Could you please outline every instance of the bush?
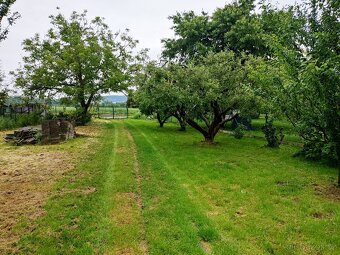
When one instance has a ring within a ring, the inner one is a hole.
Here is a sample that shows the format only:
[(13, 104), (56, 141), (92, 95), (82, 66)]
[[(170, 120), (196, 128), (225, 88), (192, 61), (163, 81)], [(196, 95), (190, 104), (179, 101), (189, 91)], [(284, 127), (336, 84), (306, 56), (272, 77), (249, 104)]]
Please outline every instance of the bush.
[(308, 159), (315, 160), (319, 160), (324, 159), (331, 162), (337, 162), (336, 147), (336, 146), (335, 142), (328, 141), (323, 133), (311, 128), (310, 128), (306, 130), (305, 129), (304, 138), (305, 138), (303, 147), (296, 155), (296, 156), (300, 156), (301, 155)]
[(283, 132), (283, 128), (280, 128), (279, 132), (278, 130), (277, 132), (277, 128), (274, 126), (272, 121), (268, 121), (262, 128), (262, 130), (265, 135), (265, 137), (267, 141), (267, 146), (272, 148), (276, 148), (279, 147), (283, 140), (284, 136)]
[(244, 132), (247, 128), (242, 124), (238, 124), (238, 126), (234, 129), (233, 133), (234, 131), (234, 137), (237, 139), (242, 139), (244, 135)]
[(40, 112), (33, 112), (35, 113), (25, 114), (18, 114), (14, 117), (1, 116), (0, 119), (0, 130), (3, 130), (17, 128), (27, 126), (32, 126), (37, 125), (41, 123), (41, 117)]
[(75, 121), (76, 125), (84, 125), (90, 122), (92, 117), (92, 114), (88, 112), (86, 114), (81, 110), (80, 109), (75, 112), (71, 114), (70, 113), (70, 118)]

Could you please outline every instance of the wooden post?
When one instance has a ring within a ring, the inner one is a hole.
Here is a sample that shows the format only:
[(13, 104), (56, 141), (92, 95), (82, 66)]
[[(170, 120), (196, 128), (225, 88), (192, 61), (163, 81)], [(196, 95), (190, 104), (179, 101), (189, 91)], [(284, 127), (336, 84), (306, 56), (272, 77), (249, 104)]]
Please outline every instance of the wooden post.
[(129, 114), (129, 110), (128, 106), (126, 108), (127, 118), (128, 120)]
[(114, 104), (112, 107), (113, 119), (115, 119), (115, 115)]

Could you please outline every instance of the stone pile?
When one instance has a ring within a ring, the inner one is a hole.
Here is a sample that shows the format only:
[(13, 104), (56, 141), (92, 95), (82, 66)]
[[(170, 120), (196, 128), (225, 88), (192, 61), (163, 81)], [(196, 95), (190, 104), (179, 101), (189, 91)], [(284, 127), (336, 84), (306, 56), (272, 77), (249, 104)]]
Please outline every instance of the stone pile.
[(5, 139), (6, 142), (11, 142), (17, 145), (21, 145), (34, 144), (38, 143), (40, 141), (41, 133), (42, 133), (41, 129), (32, 127), (25, 127), (16, 131), (15, 130), (13, 134), (7, 134), (4, 139)]
[(42, 124), (42, 143), (45, 144), (54, 144), (62, 142), (74, 138), (76, 134), (74, 124), (73, 122), (63, 119), (55, 119), (57, 120), (52, 120), (44, 121)]
[(17, 145), (35, 144), (39, 142), (43, 144), (56, 144), (74, 138), (76, 134), (74, 126), (74, 123), (67, 120), (61, 119), (54, 120), (49, 120), (42, 122), (41, 128), (31, 127), (25, 127), (20, 129), (16, 131), (12, 134), (7, 134), (4, 138), (6, 142), (11, 142)]

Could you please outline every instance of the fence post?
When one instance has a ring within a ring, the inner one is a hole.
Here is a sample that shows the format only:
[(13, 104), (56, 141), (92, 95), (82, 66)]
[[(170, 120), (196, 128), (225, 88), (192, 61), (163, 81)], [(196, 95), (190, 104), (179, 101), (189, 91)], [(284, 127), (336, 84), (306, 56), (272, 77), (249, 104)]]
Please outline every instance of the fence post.
[(126, 107), (127, 119), (129, 118), (129, 110), (128, 106)]
[(97, 112), (98, 118), (100, 118), (99, 105), (97, 105)]
[(112, 106), (113, 113), (112, 111), (113, 115), (113, 119), (115, 119), (115, 113), (114, 106)]

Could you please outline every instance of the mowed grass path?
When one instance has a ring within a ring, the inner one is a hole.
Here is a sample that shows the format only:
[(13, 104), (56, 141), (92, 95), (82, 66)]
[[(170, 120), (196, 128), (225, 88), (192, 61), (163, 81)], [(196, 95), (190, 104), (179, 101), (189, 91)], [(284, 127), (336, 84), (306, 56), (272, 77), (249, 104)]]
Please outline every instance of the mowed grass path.
[(218, 145), (212, 146), (200, 144), (201, 136), (194, 131), (182, 132), (177, 131), (178, 127), (174, 125), (168, 125), (162, 129), (152, 122), (130, 121), (127, 124), (133, 135), (137, 144), (140, 163), (143, 177), (143, 197), (145, 206), (143, 212), (147, 223), (146, 232), (150, 254), (328, 254), (340, 254), (340, 201), (325, 192), (335, 182), (336, 170), (322, 165), (292, 157), (297, 148), (286, 144), (276, 151), (263, 146), (266, 141), (250, 138), (239, 140), (224, 134), (219, 134), (217, 138)]
[(336, 177), (336, 169), (291, 157), (297, 149), (290, 145), (283, 145), (278, 151), (264, 147), (264, 141), (252, 138), (237, 140), (228, 134), (218, 134), (217, 145), (203, 145), (201, 136), (189, 128), (188, 132), (180, 132), (175, 124), (168, 124), (161, 130), (154, 121), (135, 120), (107, 122), (103, 125), (98, 145), (93, 150), (88, 158), (80, 162), (76, 170), (67, 176), (56, 186), (54, 194), (45, 207), (47, 214), (36, 223), (37, 227), (31, 234), (24, 236), (18, 244), (21, 248), (22, 254), (120, 254), (184, 255), (217, 254), (340, 254), (340, 203), (337, 196), (329, 192)]

